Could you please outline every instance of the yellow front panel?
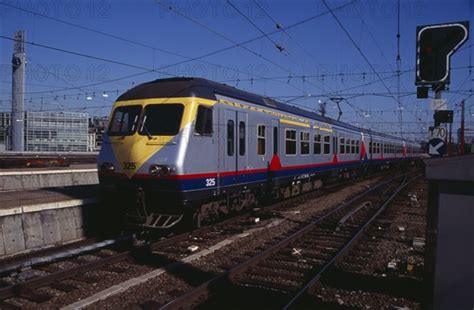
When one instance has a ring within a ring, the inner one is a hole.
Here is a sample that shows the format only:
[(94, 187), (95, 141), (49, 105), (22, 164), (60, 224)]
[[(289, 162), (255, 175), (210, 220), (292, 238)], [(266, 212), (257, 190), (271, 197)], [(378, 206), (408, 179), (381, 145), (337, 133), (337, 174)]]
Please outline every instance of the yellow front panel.
[[(152, 155), (161, 150), (161, 148), (172, 140), (175, 136), (154, 136), (151, 140), (145, 135), (138, 135), (138, 128), (133, 135), (125, 136), (110, 136), (110, 140), (114, 154), (117, 160), (117, 164), (120, 165), (119, 171), (122, 170), (130, 179), (137, 171)], [(191, 123), (195, 118), (197, 111), (197, 106), (200, 104), (212, 105), (214, 101), (189, 97), (183, 98), (168, 98), (146, 99), (132, 100), (115, 102), (114, 109), (121, 106), (140, 105), (143, 109), (150, 104), (184, 104), (184, 109), (182, 119), (180, 126), (180, 131)], [(110, 117), (112, 120), (113, 110)]]

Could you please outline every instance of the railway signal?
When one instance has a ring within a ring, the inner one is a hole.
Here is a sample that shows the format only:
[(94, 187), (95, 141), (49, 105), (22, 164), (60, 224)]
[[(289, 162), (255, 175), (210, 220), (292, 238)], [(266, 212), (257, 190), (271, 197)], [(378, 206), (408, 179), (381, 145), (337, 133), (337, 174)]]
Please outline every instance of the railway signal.
[(450, 84), (450, 58), (453, 53), (457, 51), (468, 38), (469, 21), (442, 24), (421, 26), (417, 26), (417, 54), (416, 77), (416, 85)]
[[(417, 98), (428, 98), (429, 85), (435, 92), (435, 99), (430, 102), (430, 106), (434, 113), (435, 129), (441, 129), (440, 124), (445, 123), (449, 123), (450, 132), (449, 137), (449, 144), (451, 141), (451, 130), (453, 115), (453, 111), (447, 110), (447, 101), (440, 98), (441, 94), (446, 85), (450, 83), (450, 58), (464, 43), (468, 39), (469, 29), (469, 22), (466, 21), (444, 24), (426, 25), (417, 27), (416, 70), (416, 80), (414, 84), (418, 86), (417, 93)], [(432, 156), (442, 156), (446, 151), (446, 135), (443, 137), (433, 136), (434, 129), (432, 130), (429, 145), (429, 154)]]

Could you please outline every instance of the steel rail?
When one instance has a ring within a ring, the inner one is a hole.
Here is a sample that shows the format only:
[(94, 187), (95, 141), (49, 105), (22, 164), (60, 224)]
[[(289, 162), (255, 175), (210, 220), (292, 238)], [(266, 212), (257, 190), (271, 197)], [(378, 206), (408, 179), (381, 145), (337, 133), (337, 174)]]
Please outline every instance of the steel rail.
[(243, 273), (251, 267), (255, 265), (259, 262), (271, 256), (294, 241), (312, 230), (315, 226), (334, 214), (378, 189), (402, 177), (406, 177), (406, 174), (402, 175), (396, 176), (378, 184), (374, 187), (368, 189), (314, 220), (288, 237), (267, 249), (254, 256), (235, 267), (203, 283), (192, 290), (162, 306), (160, 309), (184, 309), (192, 305), (194, 306), (206, 300), (210, 295), (214, 288), (218, 289), (227, 283), (234, 282), (236, 276)]
[(415, 176), (409, 180), (402, 183), (383, 204), (378, 209), (369, 219), (365, 221), (364, 225), (358, 229), (348, 241), (336, 252), (334, 256), (321, 267), (317, 274), (312, 277), (296, 295), (287, 303), (283, 309), (285, 310), (289, 309), (295, 305), (306, 293), (306, 292), (318, 282), (323, 274), (346, 254), (351, 247), (355, 244), (366, 230), (373, 222), (392, 202), (399, 193), (409, 184), (415, 179), (420, 176)]

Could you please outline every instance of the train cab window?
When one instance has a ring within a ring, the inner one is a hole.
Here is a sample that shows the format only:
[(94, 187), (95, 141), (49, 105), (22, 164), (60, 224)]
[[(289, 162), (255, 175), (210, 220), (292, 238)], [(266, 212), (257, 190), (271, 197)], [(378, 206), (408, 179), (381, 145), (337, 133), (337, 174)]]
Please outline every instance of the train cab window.
[(227, 125), (227, 152), (228, 156), (233, 156), (234, 154), (234, 148), (235, 144), (234, 137), (234, 121), (232, 120), (228, 120)]
[(179, 131), (182, 117), (184, 109), (184, 105), (180, 104), (151, 104), (146, 106), (143, 116), (139, 133), (140, 135), (155, 136), (153, 135), (164, 136), (171, 136), (176, 135)]
[(330, 154), (330, 136), (324, 136), (324, 154)]
[(355, 154), (356, 150), (355, 149), (355, 140), (351, 140), (351, 153), (354, 154)]
[(295, 155), (296, 153), (296, 130), (286, 130), (285, 133), (285, 151), (287, 155)]
[(263, 125), (258, 125), (257, 128), (257, 154), (260, 155), (265, 155), (266, 149), (266, 127)]
[(208, 136), (212, 135), (213, 117), (213, 112), (212, 108), (207, 107), (200, 105), (198, 108), (195, 126), (194, 132), (199, 135)]
[(273, 154), (277, 154), (278, 152), (278, 137), (279, 139), (278, 132), (278, 127), (274, 127), (273, 130)]
[(342, 154), (345, 154), (345, 140), (344, 138), (340, 138), (340, 152), (338, 153)]
[(321, 136), (320, 134), (316, 134), (314, 135), (313, 150), (314, 154), (321, 154)]
[(306, 155), (308, 155), (310, 152), (310, 136), (309, 132), (301, 132), (300, 135), (300, 140), (301, 154)]
[(360, 148), (359, 147), (360, 143), (358, 139), (356, 142), (355, 149), (355, 153), (358, 154), (359, 154)]
[(245, 122), (241, 121), (239, 123), (239, 155), (243, 156), (244, 154), (245, 156), (246, 148), (246, 133)]
[(114, 111), (110, 124), (108, 134), (111, 136), (121, 136), (130, 135), (134, 133), (136, 129), (137, 122), (141, 111), (141, 106), (137, 105), (132, 105), (130, 106), (125, 106), (117, 107)]

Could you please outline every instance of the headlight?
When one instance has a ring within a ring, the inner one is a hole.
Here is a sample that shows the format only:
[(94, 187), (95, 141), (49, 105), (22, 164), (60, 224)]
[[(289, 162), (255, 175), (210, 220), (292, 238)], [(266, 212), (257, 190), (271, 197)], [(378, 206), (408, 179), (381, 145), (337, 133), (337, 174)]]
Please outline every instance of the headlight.
[(160, 173), (161, 167), (158, 165), (151, 165), (149, 168), (149, 173), (152, 175), (158, 175)]
[(153, 164), (155, 165), (150, 165), (149, 169), (149, 173), (152, 175), (156, 176), (159, 175), (160, 177), (164, 177), (170, 175), (171, 175), (174, 170), (172, 167), (165, 165), (157, 165)]
[(106, 173), (110, 173), (115, 171), (115, 167), (112, 163), (108, 162), (104, 162), (100, 167), (100, 169), (101, 171)]
[(163, 165), (165, 166), (161, 166), (160, 173), (161, 176), (167, 176), (171, 174), (171, 168), (168, 166)]

